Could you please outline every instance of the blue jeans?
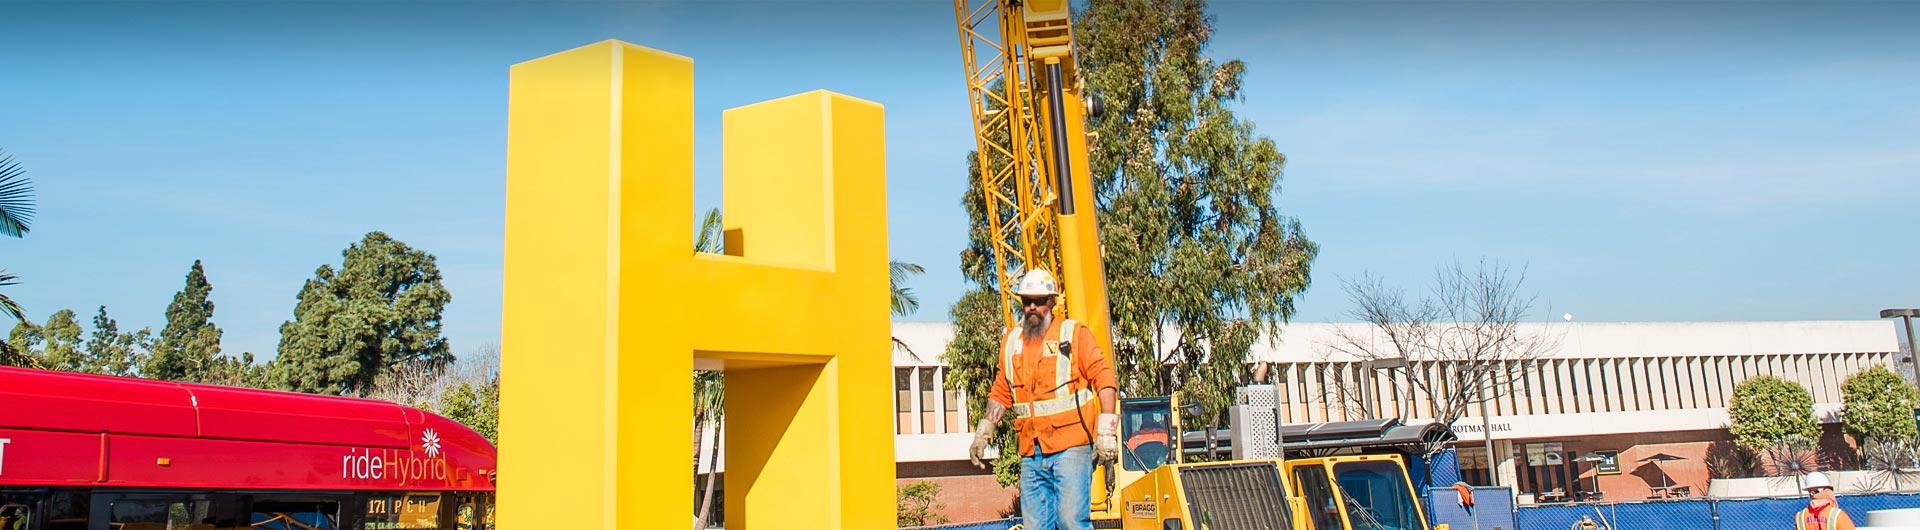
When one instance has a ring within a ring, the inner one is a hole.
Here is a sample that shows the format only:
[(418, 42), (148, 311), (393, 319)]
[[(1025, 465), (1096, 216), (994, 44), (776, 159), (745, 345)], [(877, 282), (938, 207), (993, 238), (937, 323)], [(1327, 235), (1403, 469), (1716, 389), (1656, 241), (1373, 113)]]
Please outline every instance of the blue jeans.
[(1044, 454), (1036, 447), (1036, 455), (1023, 457), (1021, 462), (1020, 499), (1024, 530), (1091, 530), (1089, 491), (1093, 467), (1091, 445), (1081, 445), (1050, 454)]

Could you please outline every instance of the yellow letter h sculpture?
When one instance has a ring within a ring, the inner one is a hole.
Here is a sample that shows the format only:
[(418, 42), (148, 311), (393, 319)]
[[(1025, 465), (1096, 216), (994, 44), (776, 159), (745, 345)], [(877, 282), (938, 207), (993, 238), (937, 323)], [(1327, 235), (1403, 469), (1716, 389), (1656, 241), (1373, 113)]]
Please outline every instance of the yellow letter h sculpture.
[(696, 366), (726, 370), (725, 517), (729, 529), (893, 529), (894, 477), (882, 108), (870, 102), (819, 90), (728, 110), (723, 114), (726, 256), (692, 251), (693, 84), (691, 59), (608, 40), (517, 65), (512, 68), (508, 135), (501, 439), (497, 521), (503, 530), (686, 528), (693, 512), (692, 371)]

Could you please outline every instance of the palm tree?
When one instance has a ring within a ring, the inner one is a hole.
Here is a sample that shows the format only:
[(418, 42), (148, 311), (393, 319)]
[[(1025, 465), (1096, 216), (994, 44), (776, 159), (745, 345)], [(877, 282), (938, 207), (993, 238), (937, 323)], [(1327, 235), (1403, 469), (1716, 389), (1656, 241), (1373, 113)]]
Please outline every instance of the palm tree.
[[(17, 238), (29, 233), (32, 215), (34, 211), (31, 184), (24, 175), (24, 169), (9, 155), (0, 150), (0, 234)], [(0, 293), (0, 313), (11, 317), (18, 321), (24, 321), (24, 311), (19, 305), (4, 293)], [(15, 359), (20, 355), (6, 341), (0, 340), (0, 359)], [(9, 286), (18, 284), (17, 276), (0, 271), (0, 286)]]
[[(924, 268), (917, 264), (894, 260), (890, 262), (890, 301), (892, 315), (897, 318), (907, 316), (917, 311), (919, 304), (917, 297), (911, 288), (905, 286), (905, 282), (910, 276), (924, 273)], [(903, 341), (896, 337), (891, 337), (894, 347), (904, 350), (913, 357), (918, 358), (917, 354)]]
[(895, 260), (890, 262), (890, 298), (892, 314), (896, 317), (903, 317), (916, 312), (919, 307), (919, 301), (911, 288), (904, 285), (910, 275), (924, 274), (924, 268), (920, 265)]
[[(695, 427), (694, 431), (695, 447), (694, 458), (697, 474), (699, 458), (702, 449), (702, 433), (710, 424), (716, 434), (716, 441), (707, 448), (709, 462), (717, 462), (719, 444), (718, 436), (724, 424), (724, 374), (720, 372), (702, 371), (696, 370), (693, 375)], [(904, 285), (909, 276), (925, 273), (921, 265), (894, 260), (890, 262), (890, 302), (892, 315), (902, 317), (917, 311), (919, 302), (912, 289)], [(723, 228), (721, 212), (716, 208), (703, 212), (693, 248), (696, 252), (725, 253)], [(706, 482), (694, 528), (699, 529), (705, 528), (709, 517), (716, 473), (706, 473)], [(912, 353), (903, 341), (894, 336), (893, 344)]]
[(18, 238), (28, 233), (33, 212), (32, 190), (30, 182), (25, 178), (23, 168), (10, 156), (0, 149), (0, 234)]
[[(716, 441), (707, 448), (709, 462), (717, 463), (720, 427), (724, 418), (724, 376), (721, 372), (696, 370), (693, 375), (695, 424), (694, 431), (694, 452), (695, 472), (699, 471), (699, 458), (702, 451), (702, 435), (707, 425), (713, 425)], [(704, 211), (693, 248), (697, 252), (724, 253), (724, 235), (720, 211), (716, 208)], [(706, 478), (702, 498), (694, 525), (695, 530), (704, 529), (709, 518), (716, 473), (708, 472)]]

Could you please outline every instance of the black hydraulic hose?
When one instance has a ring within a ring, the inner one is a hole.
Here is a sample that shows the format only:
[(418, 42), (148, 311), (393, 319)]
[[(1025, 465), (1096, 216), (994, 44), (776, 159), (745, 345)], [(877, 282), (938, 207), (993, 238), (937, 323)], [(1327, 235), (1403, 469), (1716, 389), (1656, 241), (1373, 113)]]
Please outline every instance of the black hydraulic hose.
[(1049, 116), (1056, 183), (1056, 188), (1059, 198), (1058, 206), (1060, 215), (1073, 215), (1075, 211), (1074, 197), (1071, 179), (1064, 110), (1063, 83), (1061, 66), (1057, 61), (1047, 64), (1048, 91), (1050, 99)]

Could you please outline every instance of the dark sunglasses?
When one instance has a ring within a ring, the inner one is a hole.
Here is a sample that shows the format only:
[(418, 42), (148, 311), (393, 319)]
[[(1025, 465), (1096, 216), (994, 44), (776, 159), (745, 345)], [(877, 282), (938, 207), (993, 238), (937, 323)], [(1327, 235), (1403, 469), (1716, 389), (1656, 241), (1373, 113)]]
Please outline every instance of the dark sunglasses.
[(1021, 299), (1024, 306), (1044, 306), (1050, 302), (1050, 298), (1042, 297), (1032, 298), (1024, 297)]

